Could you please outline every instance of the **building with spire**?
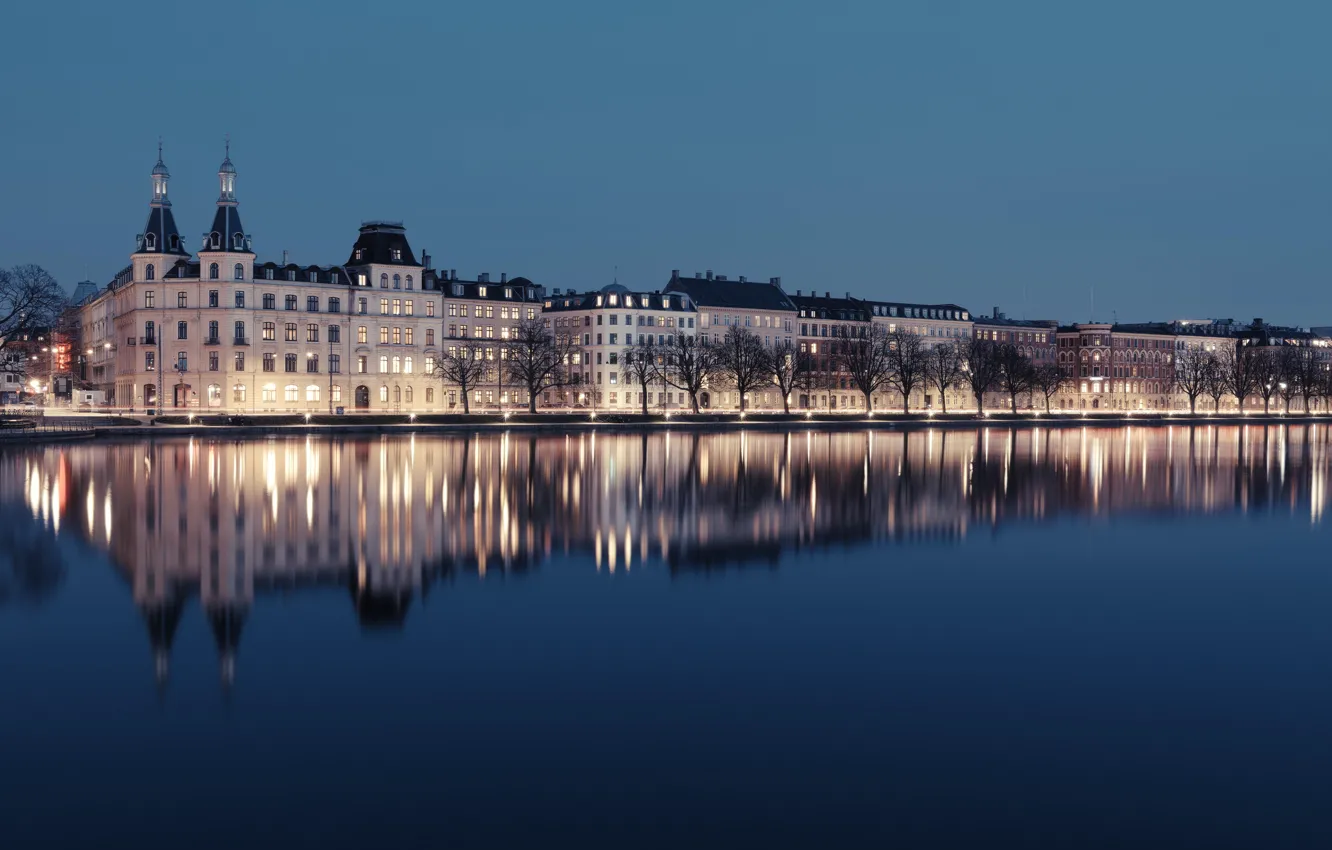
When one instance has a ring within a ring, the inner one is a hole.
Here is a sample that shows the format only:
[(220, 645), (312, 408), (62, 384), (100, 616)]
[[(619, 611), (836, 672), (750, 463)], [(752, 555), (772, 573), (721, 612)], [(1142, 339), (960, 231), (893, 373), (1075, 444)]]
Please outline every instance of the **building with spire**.
[[(478, 338), (502, 340), (518, 317), (535, 318), (543, 292), (526, 278), (468, 282), (430, 268), (426, 253), (418, 260), (401, 222), (363, 221), (346, 264), (310, 265), (259, 260), (240, 216), (236, 169), (228, 140), (218, 174), (219, 195), (196, 255), (191, 253), (181, 238), (168, 195), (170, 175), (160, 147), (150, 175), (152, 191), (147, 222), (127, 265), (103, 289), (84, 298), (78, 312), (88, 383), (115, 407), (164, 412), (333, 412), (338, 408), (382, 411), (446, 412), (461, 404), (447, 396), (432, 374), (443, 340), (446, 299), (454, 299), (453, 315), (473, 315), (482, 322), (470, 326)], [(491, 324), (497, 313), (510, 322)]]

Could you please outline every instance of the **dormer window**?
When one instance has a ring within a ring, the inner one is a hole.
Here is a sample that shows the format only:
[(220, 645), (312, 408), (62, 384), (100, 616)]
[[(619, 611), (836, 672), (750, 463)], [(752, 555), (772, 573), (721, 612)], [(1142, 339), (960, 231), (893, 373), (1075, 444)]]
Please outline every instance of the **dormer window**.
[(288, 281), (295, 281), (295, 270), (287, 270), (286, 277)]
[(397, 262), (402, 260), (402, 253), (401, 249), (397, 248), (393, 248), (391, 251), (391, 257), (393, 261)]
[(145, 250), (155, 250), (156, 244), (155, 235), (151, 233), (147, 233), (144, 238)]
[(308, 274), (309, 282), (317, 282), (317, 271), (310, 271)]
[(244, 245), (244, 238), (242, 233), (236, 233), (233, 237), (234, 250), (242, 250)]
[(354, 253), (354, 259), (357, 261), (361, 261), (363, 258), (363, 250), (358, 248)]
[(210, 235), (209, 243), (212, 250), (219, 250), (220, 246), (220, 237), (218, 233), (215, 232)]
[(487, 286), (478, 286), (478, 297), (486, 297), (487, 293)]
[(452, 288), (454, 296), (461, 296), (463, 293), (463, 288), (461, 284), (454, 284)]
[(274, 279), (274, 269), (270, 267), (265, 268), (265, 279), (272, 280)]
[(169, 248), (173, 251), (179, 250), (179, 238), (177, 234), (173, 234), (168, 238)]

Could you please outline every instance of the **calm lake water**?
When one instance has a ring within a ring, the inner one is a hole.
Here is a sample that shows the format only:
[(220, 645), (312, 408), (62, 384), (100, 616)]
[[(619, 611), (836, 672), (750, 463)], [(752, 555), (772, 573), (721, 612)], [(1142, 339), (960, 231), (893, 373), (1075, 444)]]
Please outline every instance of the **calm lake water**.
[(1318, 847), (1332, 841), (1332, 579), (1326, 506), (1332, 435), (1327, 425), (871, 432), (599, 434), (107, 442), (0, 451), (0, 838), (4, 847), (503, 846), (873, 846)]

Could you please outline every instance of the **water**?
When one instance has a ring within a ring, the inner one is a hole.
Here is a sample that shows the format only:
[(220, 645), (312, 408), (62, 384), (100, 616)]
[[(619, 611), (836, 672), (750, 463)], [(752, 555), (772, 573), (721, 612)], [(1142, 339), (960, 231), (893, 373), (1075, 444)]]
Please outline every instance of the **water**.
[(460, 437), (103, 442), (0, 452), (0, 838), (6, 846), (532, 846), (826, 846), (864, 839), (901, 846), (1325, 847), (1332, 833), (1323, 793), (1332, 756), (1332, 592), (1325, 513), (1332, 436), (1327, 426), (1297, 426), (831, 433), (487, 435)]

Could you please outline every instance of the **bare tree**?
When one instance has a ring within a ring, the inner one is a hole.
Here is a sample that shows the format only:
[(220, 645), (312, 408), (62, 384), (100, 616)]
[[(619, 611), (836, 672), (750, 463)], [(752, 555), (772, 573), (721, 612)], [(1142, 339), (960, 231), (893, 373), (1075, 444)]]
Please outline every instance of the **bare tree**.
[(434, 365), (432, 375), (436, 379), (448, 386), (455, 387), (461, 395), (464, 413), (470, 413), (470, 394), (486, 381), (489, 367), (483, 356), (483, 349), (478, 345), (463, 344), (456, 346), (451, 345), (441, 352)]
[(996, 346), (993, 341), (977, 338), (973, 338), (962, 342), (961, 349), (963, 363), (964, 379), (969, 386), (976, 400), (978, 413), (984, 413), (984, 394), (992, 389), (998, 384), (1001, 371), (1001, 365), (997, 356)]
[(705, 338), (679, 333), (667, 337), (667, 344), (662, 346), (658, 374), (664, 382), (688, 394), (694, 414), (699, 412), (699, 395), (718, 374), (719, 368), (714, 347)]
[(1032, 371), (1031, 379), (1033, 389), (1041, 392), (1044, 396), (1046, 413), (1050, 414), (1051, 410), (1050, 400), (1064, 385), (1067, 379), (1062, 370), (1057, 364), (1047, 363), (1036, 367)]
[(934, 346), (925, 352), (925, 374), (927, 383), (938, 389), (943, 413), (947, 413), (946, 395), (949, 389), (959, 384), (964, 374), (962, 353), (957, 343), (946, 343)]
[(646, 342), (637, 344), (624, 349), (621, 354), (623, 365), (625, 383), (633, 382), (638, 385), (641, 399), (641, 410), (644, 415), (648, 415), (648, 398), (650, 385), (659, 379), (658, 366), (658, 349), (652, 342), (652, 336), (647, 336)]
[(783, 341), (768, 350), (768, 372), (781, 393), (785, 413), (790, 413), (789, 400), (792, 393), (801, 389), (810, 390), (815, 384), (815, 365), (813, 356), (806, 351), (800, 351), (795, 343)]
[(1277, 353), (1268, 347), (1246, 347), (1245, 351), (1250, 361), (1250, 370), (1254, 383), (1253, 390), (1264, 400), (1264, 414), (1270, 413), (1270, 403), (1273, 396), (1279, 391), (1280, 369)]
[(1305, 414), (1311, 412), (1314, 400), (1319, 396), (1326, 371), (1323, 363), (1319, 358), (1315, 349), (1308, 347), (1293, 348), (1299, 354), (1293, 358), (1289, 365), (1291, 372), (1287, 379), (1295, 386), (1302, 399)]
[(902, 395), (903, 413), (908, 413), (910, 396), (914, 389), (924, 383), (925, 375), (926, 351), (922, 337), (899, 326), (897, 329), (888, 333), (886, 358), (889, 368), (889, 383)]
[(1033, 366), (1018, 346), (1010, 343), (997, 345), (996, 358), (999, 363), (999, 384), (1010, 397), (1010, 408), (1013, 413), (1017, 412), (1017, 398), (1020, 393), (1032, 391)]
[(746, 408), (748, 395), (771, 381), (768, 353), (763, 346), (762, 339), (746, 328), (734, 325), (727, 330), (720, 343), (713, 346), (718, 368), (718, 376), (736, 389), (739, 395), (739, 406), (742, 413)]
[(567, 335), (555, 336), (548, 326), (549, 319), (539, 317), (524, 320), (512, 328), (510, 339), (503, 347), (506, 354), (504, 367), (510, 381), (525, 387), (528, 397), (528, 413), (536, 413), (538, 396), (546, 390), (571, 383), (569, 364), (573, 348), (572, 337)]
[(1236, 346), (1226, 348), (1221, 355), (1222, 372), (1224, 376), (1224, 383), (1228, 392), (1235, 397), (1242, 413), (1245, 399), (1254, 392), (1256, 381), (1253, 366), (1255, 349), (1241, 344), (1237, 341)]
[(1176, 356), (1173, 368), (1175, 387), (1189, 398), (1190, 414), (1196, 414), (1196, 403), (1199, 396), (1205, 393), (1208, 386), (1209, 377), (1214, 370), (1213, 364), (1215, 356), (1201, 348), (1184, 349)]
[(862, 333), (838, 339), (834, 349), (834, 365), (845, 371), (857, 389), (865, 396), (867, 411), (873, 412), (873, 395), (889, 384), (892, 368), (889, 357), (890, 334), (882, 325), (872, 324)]
[(67, 304), (67, 298), (55, 278), (38, 265), (25, 264), (16, 266), (9, 270), (0, 269), (0, 351), (18, 336), (38, 330), (51, 328)]
[(1226, 395), (1228, 391), (1227, 373), (1225, 363), (1226, 351), (1224, 348), (1221, 353), (1209, 352), (1203, 375), (1204, 393), (1213, 400), (1213, 409), (1216, 413), (1220, 413), (1220, 399)]

